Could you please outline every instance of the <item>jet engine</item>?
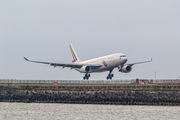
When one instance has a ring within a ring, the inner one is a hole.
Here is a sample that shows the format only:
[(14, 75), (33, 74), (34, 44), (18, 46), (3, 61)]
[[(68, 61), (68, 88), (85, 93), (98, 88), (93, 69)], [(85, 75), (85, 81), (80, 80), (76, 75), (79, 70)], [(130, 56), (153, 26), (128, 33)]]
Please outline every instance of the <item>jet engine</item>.
[(83, 66), (82, 68), (81, 66), (80, 72), (84, 73), (88, 73), (91, 72), (91, 67), (89, 66)]
[(126, 73), (127, 73), (131, 72), (132, 68), (131, 66), (126, 65), (122, 67), (121, 66), (117, 69), (119, 69), (119, 72)]

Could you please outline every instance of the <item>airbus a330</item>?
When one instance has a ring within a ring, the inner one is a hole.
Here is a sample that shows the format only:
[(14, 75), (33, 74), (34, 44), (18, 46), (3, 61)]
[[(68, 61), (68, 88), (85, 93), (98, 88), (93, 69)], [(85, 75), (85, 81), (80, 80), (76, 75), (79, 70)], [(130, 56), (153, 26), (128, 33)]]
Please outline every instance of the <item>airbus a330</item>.
[(117, 53), (101, 57), (84, 61), (81, 61), (77, 55), (74, 49), (72, 44), (69, 44), (72, 57), (72, 63), (70, 64), (59, 63), (47, 62), (36, 61), (28, 60), (28, 59), (24, 57), (25, 60), (31, 62), (46, 64), (48, 64), (55, 67), (57, 66), (61, 66), (63, 68), (68, 67), (72, 69), (74, 69), (80, 72), (81, 73), (85, 73), (85, 76), (83, 77), (84, 81), (86, 79), (88, 80), (90, 77), (90, 73), (98, 72), (102, 72), (109, 71), (109, 73), (106, 78), (108, 81), (108, 79), (112, 79), (114, 75), (113, 76), (112, 71), (115, 69), (113, 68), (118, 68), (118, 71), (123, 73), (127, 73), (131, 72), (132, 68), (133, 65), (138, 64), (150, 62), (152, 61), (152, 58), (149, 59), (151, 60), (140, 62), (135, 63), (127, 64), (126, 63), (128, 59), (126, 55), (121, 53)]

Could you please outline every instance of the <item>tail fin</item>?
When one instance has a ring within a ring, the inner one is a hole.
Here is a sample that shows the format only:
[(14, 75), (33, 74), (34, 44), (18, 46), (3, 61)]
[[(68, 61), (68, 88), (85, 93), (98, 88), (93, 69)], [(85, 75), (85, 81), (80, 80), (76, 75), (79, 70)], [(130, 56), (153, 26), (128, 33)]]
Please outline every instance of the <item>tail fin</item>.
[(76, 63), (74, 62), (78, 63), (82, 61), (78, 58), (78, 57), (74, 49), (72, 44), (68, 45), (70, 46), (70, 50), (72, 55), (72, 63)]

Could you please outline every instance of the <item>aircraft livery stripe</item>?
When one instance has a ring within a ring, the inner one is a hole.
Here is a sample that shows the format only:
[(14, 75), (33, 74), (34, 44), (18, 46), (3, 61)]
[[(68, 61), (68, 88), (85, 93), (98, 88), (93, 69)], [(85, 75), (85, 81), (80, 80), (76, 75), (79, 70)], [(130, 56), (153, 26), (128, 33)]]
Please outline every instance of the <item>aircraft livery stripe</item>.
[(71, 47), (70, 46), (72, 56), (74, 60), (71, 62), (75, 62), (77, 59)]
[(107, 65), (105, 61), (103, 61), (104, 66), (108, 67), (107, 66)]
[(75, 55), (73, 50), (73, 54), (75, 58), (75, 60), (77, 60), (76, 55)]

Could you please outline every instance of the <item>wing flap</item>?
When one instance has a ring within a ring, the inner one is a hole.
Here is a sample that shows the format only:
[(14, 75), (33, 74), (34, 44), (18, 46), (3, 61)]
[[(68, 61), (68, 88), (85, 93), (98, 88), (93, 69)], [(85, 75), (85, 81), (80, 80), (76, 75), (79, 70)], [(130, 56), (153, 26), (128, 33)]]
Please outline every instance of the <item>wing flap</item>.
[(49, 64), (52, 66), (56, 66), (54, 67), (58, 66), (62, 66), (63, 68), (67, 67), (76, 68), (80, 68), (84, 65), (76, 64), (68, 64), (54, 63)]

